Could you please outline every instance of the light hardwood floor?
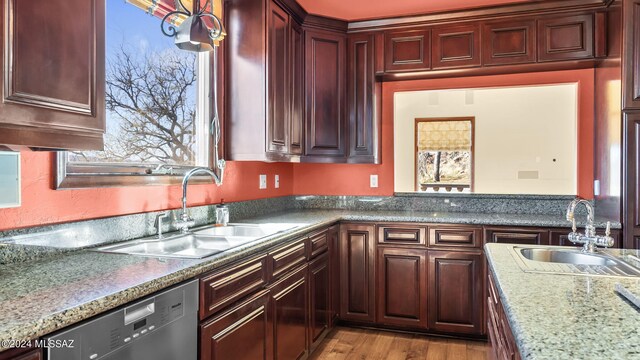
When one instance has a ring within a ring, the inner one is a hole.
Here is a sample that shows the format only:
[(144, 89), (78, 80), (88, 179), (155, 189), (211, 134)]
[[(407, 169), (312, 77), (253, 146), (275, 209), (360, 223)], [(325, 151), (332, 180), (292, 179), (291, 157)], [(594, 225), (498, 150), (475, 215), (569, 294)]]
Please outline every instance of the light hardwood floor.
[(343, 359), (390, 360), (415, 360), (419, 359), (436, 360), (483, 360), (487, 359), (489, 348), (488, 343), (477, 341), (469, 341), (448, 339), (401, 333), (364, 329), (337, 327), (327, 337), (310, 358), (314, 360), (325, 359), (339, 360)]

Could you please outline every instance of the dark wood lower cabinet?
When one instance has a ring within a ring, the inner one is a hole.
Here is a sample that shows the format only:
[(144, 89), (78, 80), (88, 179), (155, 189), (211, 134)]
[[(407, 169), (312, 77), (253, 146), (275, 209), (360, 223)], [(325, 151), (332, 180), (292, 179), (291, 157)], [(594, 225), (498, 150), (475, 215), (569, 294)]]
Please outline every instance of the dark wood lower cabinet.
[(33, 348), (30, 350), (27, 348), (14, 348), (7, 350), (0, 353), (0, 360), (39, 360), (43, 359), (42, 350)]
[(521, 358), (505, 313), (497, 292), (491, 273), (487, 278), (488, 284), (487, 313), (487, 322), (488, 334), (492, 349), (489, 359), (500, 360), (520, 360)]
[[(307, 265), (304, 265), (270, 287), (273, 335), (274, 339), (273, 348), (273, 359), (278, 360), (295, 360), (305, 357), (307, 353), (308, 308), (307, 271)], [(237, 360), (241, 357), (231, 357)]]
[(261, 291), (251, 297), (201, 325), (200, 330), (200, 360), (253, 359), (271, 359), (272, 350), (272, 328), (269, 317), (269, 291)]
[(375, 226), (367, 224), (341, 224), (340, 229), (340, 247), (339, 251), (340, 263), (340, 319), (345, 320), (364, 322), (374, 322), (375, 318)]
[(330, 270), (330, 261), (328, 253), (324, 253), (314, 260), (309, 265), (309, 287), (310, 309), (309, 335), (310, 345), (310, 351), (313, 351), (319, 344), (330, 327), (332, 319), (331, 307)]
[(380, 248), (378, 253), (377, 300), (377, 322), (385, 325), (404, 326), (415, 328), (427, 328), (427, 259), (426, 250), (387, 248)]
[(429, 276), (429, 304), (428, 325), (430, 330), (440, 332), (475, 335), (482, 335), (483, 331), (484, 277), (484, 257), (482, 253), (477, 251), (435, 251), (429, 250), (429, 266), (428, 270)]

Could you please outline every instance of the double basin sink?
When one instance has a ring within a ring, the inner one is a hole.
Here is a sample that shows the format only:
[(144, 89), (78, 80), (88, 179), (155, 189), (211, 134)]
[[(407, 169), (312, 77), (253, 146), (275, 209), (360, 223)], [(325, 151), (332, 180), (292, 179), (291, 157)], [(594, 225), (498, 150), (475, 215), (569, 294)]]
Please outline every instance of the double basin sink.
[(148, 256), (182, 258), (203, 258), (267, 237), (295, 228), (295, 224), (280, 224), (270, 223), (268, 224), (230, 224), (226, 226), (209, 226), (193, 229), (189, 234), (168, 234), (161, 238), (155, 237), (140, 239), (97, 248), (94, 250), (103, 252)]
[(514, 246), (513, 251), (517, 258), (522, 269), (529, 272), (562, 273), (576, 275), (627, 276), (635, 277), (640, 276), (640, 269), (636, 267), (637, 263), (632, 255), (622, 255), (618, 257), (604, 252), (594, 253), (586, 253), (576, 249), (543, 247), (524, 247)]

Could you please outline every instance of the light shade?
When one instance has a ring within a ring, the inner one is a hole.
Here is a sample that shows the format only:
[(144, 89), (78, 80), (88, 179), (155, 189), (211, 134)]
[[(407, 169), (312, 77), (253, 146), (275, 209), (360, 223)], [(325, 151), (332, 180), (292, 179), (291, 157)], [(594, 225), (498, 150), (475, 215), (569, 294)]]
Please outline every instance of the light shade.
[(207, 52), (213, 50), (213, 42), (210, 36), (209, 30), (206, 25), (201, 16), (194, 15), (185, 19), (178, 28), (175, 38), (175, 43), (177, 47), (183, 50), (198, 52)]

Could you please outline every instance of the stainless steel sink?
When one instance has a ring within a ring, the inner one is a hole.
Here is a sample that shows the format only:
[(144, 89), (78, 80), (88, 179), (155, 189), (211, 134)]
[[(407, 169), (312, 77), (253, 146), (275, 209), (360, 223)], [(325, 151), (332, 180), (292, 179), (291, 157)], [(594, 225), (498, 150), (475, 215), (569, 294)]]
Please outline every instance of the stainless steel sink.
[(617, 264), (615, 261), (603, 256), (592, 254), (587, 254), (575, 251), (565, 250), (560, 250), (541, 248), (525, 248), (520, 250), (521, 254), (526, 258), (530, 260), (543, 262), (560, 263), (583, 265), (590, 265), (613, 266)]
[(251, 237), (258, 238), (267, 236), (291, 229), (296, 226), (291, 224), (273, 224), (230, 224), (227, 226), (207, 226), (191, 230), (195, 234), (213, 236), (228, 236)]
[(514, 246), (512, 249), (516, 259), (521, 268), (526, 272), (580, 275), (611, 276), (636, 277), (640, 276), (640, 270), (624, 261), (609, 254), (603, 252), (591, 254), (592, 253), (584, 253), (579, 250), (571, 248), (537, 247), (526, 247)]
[(295, 225), (289, 224), (235, 224), (220, 227), (210, 226), (194, 229), (192, 233), (186, 234), (177, 233), (160, 239), (155, 237), (129, 241), (123, 243), (96, 248), (95, 251), (159, 257), (192, 258), (204, 258), (224, 251), (295, 227)]

